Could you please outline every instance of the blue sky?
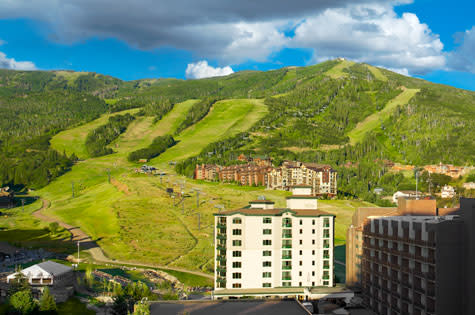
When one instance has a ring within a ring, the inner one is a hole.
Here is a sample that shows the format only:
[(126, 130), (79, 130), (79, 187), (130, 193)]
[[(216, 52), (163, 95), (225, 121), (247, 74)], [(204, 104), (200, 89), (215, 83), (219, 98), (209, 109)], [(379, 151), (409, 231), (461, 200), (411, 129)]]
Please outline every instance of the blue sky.
[(129, 1), (121, 0), (68, 0), (68, 6), (53, 0), (17, 0), (7, 4), (0, 2), (0, 67), (14, 69), (65, 69), (103, 73), (127, 80), (156, 77), (197, 78), (224, 74), (244, 70), (269, 70), (291, 65), (304, 66), (340, 56), (368, 63), (432, 81), (475, 91), (475, 32), (473, 14), (475, 6), (471, 1), (454, 1), (449, 4), (439, 0), (368, 1), (363, 0), (351, 1), (347, 0), (321, 1), (294, 0), (292, 9), (287, 8), (282, 1), (261, 0), (259, 4), (248, 7), (225, 0), (176, 0), (171, 2), (144, 0)]

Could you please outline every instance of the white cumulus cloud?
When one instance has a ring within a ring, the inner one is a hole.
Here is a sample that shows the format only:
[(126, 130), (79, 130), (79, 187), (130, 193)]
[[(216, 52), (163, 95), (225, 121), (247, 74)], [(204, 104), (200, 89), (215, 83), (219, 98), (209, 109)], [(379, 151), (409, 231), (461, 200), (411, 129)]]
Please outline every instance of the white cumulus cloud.
[(17, 61), (13, 58), (8, 58), (5, 53), (1, 52), (0, 53), (0, 68), (6, 69), (19, 70), (35, 70), (37, 69), (34, 63), (29, 61)]
[(202, 60), (195, 63), (188, 64), (186, 71), (186, 77), (192, 79), (196, 79), (228, 75), (234, 73), (233, 69), (229, 66), (223, 67), (214, 67), (210, 66), (206, 60)]
[(337, 9), (328, 9), (322, 13), (305, 19), (296, 29), (292, 44), (295, 47), (302, 47), (313, 48), (315, 53), (315, 59), (319, 61), (340, 56), (361, 62), (365, 62), (415, 74), (422, 74), (435, 69), (444, 67), (446, 61), (443, 52), (443, 45), (438, 35), (433, 33), (427, 25), (421, 22), (415, 14), (405, 13), (398, 17), (391, 5), (372, 5), (355, 5)]
[(475, 26), (472, 26), (472, 28), (462, 33), (456, 34), (456, 39), (459, 45), (456, 49), (448, 54), (448, 65), (450, 69), (460, 71), (464, 71), (468, 72), (475, 73)]

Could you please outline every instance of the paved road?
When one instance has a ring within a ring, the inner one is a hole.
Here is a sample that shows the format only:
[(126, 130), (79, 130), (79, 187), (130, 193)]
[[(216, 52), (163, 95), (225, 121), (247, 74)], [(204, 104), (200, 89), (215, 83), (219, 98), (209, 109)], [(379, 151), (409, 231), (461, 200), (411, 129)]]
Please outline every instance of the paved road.
[(43, 210), (47, 209), (50, 205), (49, 200), (42, 199), (42, 207), (33, 213), (34, 216), (39, 219), (46, 222), (57, 222), (62, 227), (68, 230), (71, 234), (71, 241), (80, 243), (81, 248), (86, 248), (95, 263), (105, 263), (120, 266), (133, 266), (149, 268), (159, 268), (165, 270), (171, 270), (193, 274), (211, 279), (215, 278), (211, 275), (197, 271), (193, 271), (177, 267), (172, 267), (163, 265), (151, 264), (147, 264), (115, 260), (108, 259), (98, 244), (90, 237), (78, 227), (74, 227), (44, 213)]

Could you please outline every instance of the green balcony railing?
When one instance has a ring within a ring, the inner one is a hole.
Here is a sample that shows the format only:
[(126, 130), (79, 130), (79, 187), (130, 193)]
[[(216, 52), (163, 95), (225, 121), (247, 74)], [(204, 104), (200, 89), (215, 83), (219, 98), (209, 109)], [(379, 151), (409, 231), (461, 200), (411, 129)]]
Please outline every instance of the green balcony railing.
[(219, 274), (221, 272), (225, 272), (227, 271), (225, 266), (217, 266), (216, 270)]
[(323, 278), (325, 280), (329, 280), (330, 278), (330, 276), (328, 275), (323, 275), (322, 279)]
[(292, 259), (292, 255), (282, 255), (282, 259)]
[(283, 279), (281, 280), (292, 280), (291, 277), (292, 276), (286, 276), (281, 278)]
[(324, 228), (329, 228), (330, 226), (330, 224), (324, 224)]
[(217, 237), (217, 239), (224, 240), (226, 240), (226, 234), (218, 234)]
[(282, 238), (292, 238), (292, 234), (290, 233), (284, 233), (283, 235), (282, 233)]
[(219, 276), (216, 280), (217, 282), (222, 283), (226, 283), (226, 279), (224, 278), (219, 278)]
[(283, 222), (282, 227), (292, 227), (292, 223), (284, 223)]
[(285, 270), (291, 270), (292, 268), (292, 266), (290, 265), (286, 265), (282, 266), (282, 269)]
[(324, 248), (328, 248), (331, 246), (328, 244), (324, 244), (323, 246)]
[(324, 260), (325, 259), (329, 259), (331, 257), (328, 255), (323, 255)]
[(225, 229), (226, 228), (226, 224), (219, 223), (215, 226), (219, 229), (224, 228)]
[(330, 266), (328, 266), (324, 265), (323, 268), (324, 269), (328, 269), (326, 270), (330, 269)]
[(218, 261), (225, 262), (226, 261), (226, 257), (224, 256), (222, 256), (218, 255), (216, 259)]
[(216, 249), (217, 247), (217, 250), (226, 250), (226, 246), (224, 245), (217, 245)]
[(292, 248), (292, 244), (284, 244), (283, 243), (282, 248)]

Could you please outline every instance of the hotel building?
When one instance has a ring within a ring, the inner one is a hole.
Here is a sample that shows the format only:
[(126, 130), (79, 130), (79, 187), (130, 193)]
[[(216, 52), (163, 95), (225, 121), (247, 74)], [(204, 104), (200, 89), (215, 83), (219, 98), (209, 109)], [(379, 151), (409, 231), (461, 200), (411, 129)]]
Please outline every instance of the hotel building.
[(361, 287), (366, 305), (378, 314), (473, 314), (475, 304), (471, 296), (475, 283), (475, 274), (472, 270), (475, 256), (474, 242), (475, 236), (475, 199), (461, 199), (461, 207), (456, 209), (436, 208), (435, 200), (411, 200), (399, 199), (398, 208), (375, 209), (367, 208), (360, 209), (355, 213), (354, 222), (360, 222), (359, 226), (351, 226), (348, 231), (347, 256), (347, 284)]
[(215, 214), (215, 294), (219, 294), (219, 290), (235, 290), (250, 289), (259, 294), (265, 294), (266, 290), (292, 288), (330, 287), (334, 286), (333, 267), (334, 225), (334, 215), (318, 210), (316, 196), (312, 194), (312, 189), (307, 187), (294, 187), (292, 196), (287, 197), (287, 208), (275, 208), (272, 201), (263, 199), (250, 202), (248, 206), (240, 209), (227, 211)]

